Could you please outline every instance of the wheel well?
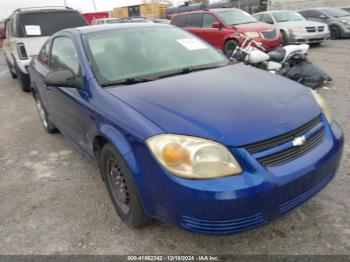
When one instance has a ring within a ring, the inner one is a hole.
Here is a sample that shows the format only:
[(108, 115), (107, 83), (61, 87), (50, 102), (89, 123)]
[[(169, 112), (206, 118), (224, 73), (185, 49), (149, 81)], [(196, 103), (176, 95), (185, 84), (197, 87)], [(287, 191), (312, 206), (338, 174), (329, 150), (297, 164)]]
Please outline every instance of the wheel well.
[(99, 159), (101, 151), (105, 144), (109, 143), (109, 140), (108, 140), (104, 137), (100, 135), (99, 135), (95, 137), (93, 144), (93, 150), (95, 158), (98, 164), (100, 163)]

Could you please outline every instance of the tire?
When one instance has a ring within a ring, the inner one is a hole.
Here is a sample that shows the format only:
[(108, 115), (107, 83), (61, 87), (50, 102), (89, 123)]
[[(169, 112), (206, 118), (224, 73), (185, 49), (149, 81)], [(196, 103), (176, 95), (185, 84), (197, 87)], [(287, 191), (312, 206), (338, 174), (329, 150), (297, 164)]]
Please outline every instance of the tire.
[(150, 217), (146, 215), (139, 199), (138, 193), (134, 181), (133, 176), (130, 171), (119, 152), (108, 142), (102, 149), (101, 153), (100, 162), (101, 171), (108, 190), (108, 192), (116, 211), (120, 218), (130, 227), (139, 227), (147, 225), (151, 221)]
[(58, 130), (57, 129), (53, 123), (48, 119), (48, 115), (44, 107), (40, 98), (36, 95), (34, 95), (34, 100), (35, 98), (36, 105), (41, 122), (45, 129), (47, 133), (54, 133)]
[(228, 58), (231, 57), (233, 52), (237, 46), (239, 46), (238, 42), (232, 39), (228, 40), (225, 44), (224, 49), (224, 53)]
[(15, 79), (17, 78), (17, 76), (15, 72), (14, 71), (13, 66), (11, 66), (11, 65), (7, 58), (6, 57), (6, 62), (12, 78)]
[(288, 38), (285, 32), (284, 31), (280, 31), (282, 36), (282, 45), (284, 46), (288, 44)]
[(332, 40), (339, 39), (341, 36), (341, 32), (339, 27), (334, 25), (330, 26), (330, 32), (331, 38)]
[(28, 92), (31, 91), (30, 83), (30, 79), (29, 75), (22, 72), (17, 65), (18, 64), (15, 64), (15, 68), (17, 77), (20, 83), (22, 91), (24, 92)]

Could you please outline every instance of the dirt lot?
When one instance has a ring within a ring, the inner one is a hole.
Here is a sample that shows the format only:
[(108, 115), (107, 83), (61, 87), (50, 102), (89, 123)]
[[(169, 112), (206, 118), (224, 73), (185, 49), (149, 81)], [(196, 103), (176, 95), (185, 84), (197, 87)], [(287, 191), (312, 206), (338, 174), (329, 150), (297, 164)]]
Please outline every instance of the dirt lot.
[[(59, 134), (50, 135), (46, 134), (39, 121), (31, 94), (22, 92), (16, 80), (11, 79), (0, 50), (0, 223), (0, 254), (217, 254), (350, 254), (350, 146), (346, 144), (343, 160), (338, 174), (331, 184), (310, 201), (288, 215), (261, 228), (237, 235), (225, 237), (208, 237), (189, 233), (159, 222), (141, 230), (132, 230), (124, 225), (113, 210), (104, 185), (94, 164), (87, 161)], [(310, 57), (333, 76), (334, 82), (331, 90), (321, 90), (322, 94), (329, 99), (334, 118), (342, 124), (347, 141), (350, 139), (350, 39), (330, 42), (312, 49)]]

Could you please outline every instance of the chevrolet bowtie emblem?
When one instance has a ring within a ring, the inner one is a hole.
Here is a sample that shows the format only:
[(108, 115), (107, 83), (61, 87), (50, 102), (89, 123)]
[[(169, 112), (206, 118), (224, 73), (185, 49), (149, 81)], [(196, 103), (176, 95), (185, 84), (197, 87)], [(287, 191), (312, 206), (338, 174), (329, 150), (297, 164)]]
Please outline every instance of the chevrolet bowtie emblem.
[(293, 140), (293, 145), (294, 147), (301, 146), (306, 142), (306, 137), (304, 136), (300, 136), (302, 137), (298, 137)]

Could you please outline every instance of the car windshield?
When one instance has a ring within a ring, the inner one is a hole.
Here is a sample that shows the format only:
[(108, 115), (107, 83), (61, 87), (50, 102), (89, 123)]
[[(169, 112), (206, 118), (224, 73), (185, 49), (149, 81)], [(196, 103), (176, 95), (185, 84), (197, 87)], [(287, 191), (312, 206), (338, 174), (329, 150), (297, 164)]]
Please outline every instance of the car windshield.
[(327, 9), (324, 9), (323, 11), (330, 16), (337, 17), (343, 17), (350, 16), (350, 13), (344, 10), (335, 8), (331, 8)]
[(106, 22), (104, 23), (109, 24), (113, 24), (118, 23), (118, 19), (108, 19), (104, 21)]
[(53, 12), (55, 11), (50, 12), (44, 11), (46, 12), (29, 13), (25, 13), (20, 15), (20, 20), (21, 28), (23, 31), (21, 35), (27, 37), (50, 36), (55, 33), (63, 29), (84, 26), (88, 25), (80, 13), (71, 11), (67, 12), (59, 11)]
[(276, 12), (272, 14), (277, 22), (296, 21), (300, 21), (305, 20), (302, 15), (298, 14), (300, 13), (287, 11), (285, 12)]
[(256, 23), (257, 21), (255, 18), (248, 13), (244, 11), (240, 10), (228, 10), (224, 11), (220, 11), (216, 13), (224, 20), (226, 24), (231, 25), (235, 25), (251, 23)]
[(165, 26), (163, 27), (151, 27), (120, 29), (89, 34), (84, 36), (84, 44), (86, 49), (95, 74), (99, 82), (102, 86), (106, 86), (120, 84), (132, 84), (138, 82), (150, 81), (178, 74), (188, 73), (194, 71), (224, 66), (228, 64), (228, 60), (218, 51), (192, 35), (180, 29), (173, 27)]

